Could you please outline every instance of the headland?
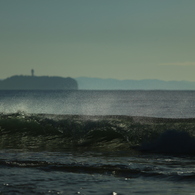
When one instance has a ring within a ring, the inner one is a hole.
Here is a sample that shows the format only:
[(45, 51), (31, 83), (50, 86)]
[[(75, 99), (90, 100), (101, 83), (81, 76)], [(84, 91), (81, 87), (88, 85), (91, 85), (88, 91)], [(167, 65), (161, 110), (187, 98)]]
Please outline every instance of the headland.
[(30, 76), (17, 75), (4, 79), (5, 80), (0, 80), (0, 90), (77, 90), (78, 88), (78, 84), (76, 80), (72, 78), (68, 77), (67, 78), (61, 77), (38, 76), (34, 76), (33, 74)]

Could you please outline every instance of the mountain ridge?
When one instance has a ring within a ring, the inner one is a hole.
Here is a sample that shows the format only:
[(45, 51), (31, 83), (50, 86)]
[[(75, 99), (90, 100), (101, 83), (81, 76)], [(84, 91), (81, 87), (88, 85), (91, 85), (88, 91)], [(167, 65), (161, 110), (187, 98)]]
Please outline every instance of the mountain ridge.
[(78, 81), (79, 89), (88, 90), (195, 90), (195, 82), (189, 81), (166, 81), (157, 79), (153, 79), (133, 80), (127, 80), (129, 79), (121, 80), (109, 78), (107, 79), (98, 78), (84, 77), (78, 77), (74, 79)]

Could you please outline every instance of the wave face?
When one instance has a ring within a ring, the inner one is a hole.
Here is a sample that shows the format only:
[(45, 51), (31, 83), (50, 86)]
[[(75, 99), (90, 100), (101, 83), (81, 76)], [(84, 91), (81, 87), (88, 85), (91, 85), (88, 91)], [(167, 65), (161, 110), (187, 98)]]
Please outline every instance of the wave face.
[(113, 150), (127, 150), (130, 152), (147, 152), (179, 154), (195, 154), (195, 119), (169, 119), (146, 117), (114, 116), (100, 116), (78, 115), (56, 115), (37, 114), (15, 113), (11, 114), (0, 114), (0, 149), (10, 149), (14, 148), (36, 150), (49, 150), (53, 151), (67, 149), (78, 149)]

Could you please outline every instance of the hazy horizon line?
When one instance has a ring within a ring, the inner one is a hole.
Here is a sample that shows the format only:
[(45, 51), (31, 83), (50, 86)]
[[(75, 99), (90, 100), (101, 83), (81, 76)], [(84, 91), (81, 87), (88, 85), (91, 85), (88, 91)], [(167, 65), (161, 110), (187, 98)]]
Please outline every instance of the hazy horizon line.
[[(120, 79), (111, 77), (107, 78), (98, 77), (82, 76), (73, 77), (71, 76), (67, 76), (51, 75), (32, 75), (35, 77), (40, 77), (44, 76), (53, 77), (61, 77), (65, 78), (69, 77), (74, 79), (81, 78), (95, 79), (110, 80), (125, 81), (139, 81), (150, 80), (154, 80), (168, 82), (195, 82), (195, 81), (187, 80), (166, 80), (155, 78), (151, 78), (135, 79)], [(11, 77), (16, 76), (33, 76), (29, 74), (19, 74), (21, 75), (16, 74), (16, 75), (9, 76), (5, 78), (0, 78), (0, 80), (4, 80)]]

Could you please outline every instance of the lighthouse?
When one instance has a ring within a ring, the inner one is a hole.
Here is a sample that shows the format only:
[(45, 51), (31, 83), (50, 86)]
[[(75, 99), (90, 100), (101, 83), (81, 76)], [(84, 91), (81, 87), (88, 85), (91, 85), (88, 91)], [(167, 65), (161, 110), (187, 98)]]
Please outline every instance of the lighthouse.
[(31, 69), (31, 75), (33, 78), (34, 74), (34, 69)]

